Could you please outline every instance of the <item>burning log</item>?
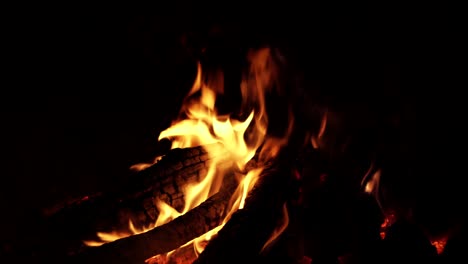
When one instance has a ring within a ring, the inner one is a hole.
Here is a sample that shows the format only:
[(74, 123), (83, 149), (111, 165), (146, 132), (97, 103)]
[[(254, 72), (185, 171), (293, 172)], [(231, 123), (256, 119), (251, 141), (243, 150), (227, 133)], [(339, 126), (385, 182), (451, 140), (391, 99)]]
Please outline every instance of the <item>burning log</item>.
[[(191, 264), (196, 260), (198, 256), (193, 244), (189, 244), (189, 245), (184, 246), (177, 249), (169, 254), (161, 254), (151, 258), (147, 260), (147, 264)], [(207, 243), (206, 241), (205, 244)]]
[(141, 234), (134, 235), (111, 242), (98, 247), (93, 247), (89, 248), (72, 258), (72, 263), (100, 263), (104, 262), (119, 263), (144, 263), (145, 260), (155, 255), (171, 251), (200, 236), (219, 225), (224, 218), (231, 196), (236, 189), (235, 178), (231, 177), (234, 180), (227, 184), (217, 193), (192, 210), (168, 223)]
[(282, 224), (287, 224), (288, 219), (282, 219), (285, 213), (285, 206), (291, 191), (295, 187), (291, 187), (290, 174), (286, 169), (268, 170), (260, 177), (259, 181), (249, 194), (245, 202), (245, 207), (234, 213), (231, 218), (219, 232), (215, 238), (209, 243), (194, 264), (215, 263), (242, 263), (248, 260), (259, 258), (261, 252), (274, 234), (275, 230)]
[[(71, 253), (78, 251), (84, 246), (82, 240), (93, 238), (97, 231), (107, 231), (111, 229), (128, 229), (129, 218), (137, 226), (145, 226), (155, 222), (159, 214), (155, 201), (160, 200), (178, 210), (182, 209), (184, 205), (184, 187), (192, 183), (199, 182), (206, 174), (209, 165), (215, 155), (211, 155), (202, 147), (192, 147), (194, 148), (173, 149), (157, 163), (138, 172), (129, 179), (127, 183), (118, 190), (111, 193), (105, 193), (79, 200), (61, 207), (49, 216), (48, 222), (50, 231), (59, 237), (54, 239), (59, 247), (65, 247), (64, 251)], [(228, 167), (227, 153), (220, 151), (215, 159), (222, 160)], [(77, 227), (69, 231), (62, 240), (60, 236), (64, 235), (62, 230), (67, 226)]]
[[(248, 60), (252, 64), (241, 85), (241, 92), (243, 100), (238, 118), (218, 116), (215, 101), (216, 96), (223, 91), (223, 87), (218, 87), (219, 82), (202, 77), (201, 64), (199, 64), (196, 78), (192, 88), (184, 101), (179, 120), (170, 127), (160, 133), (159, 139), (167, 138), (173, 142), (171, 148), (189, 148), (201, 144), (206, 151), (206, 159), (196, 157), (201, 153), (200, 149), (194, 154), (190, 152), (188, 159), (174, 154), (175, 158), (165, 157), (155, 165), (142, 171), (137, 179), (109, 198), (104, 198), (104, 204), (93, 205), (94, 211), (82, 215), (92, 215), (94, 219), (123, 219), (114, 212), (129, 212), (141, 224), (157, 218), (156, 227), (147, 232), (133, 231), (133, 235), (127, 234), (107, 238), (100, 231), (109, 226), (116, 228), (105, 221), (93, 228), (106, 244), (82, 251), (73, 261), (77, 262), (94, 263), (98, 262), (139, 263), (156, 255), (169, 252), (180, 247), (196, 238), (201, 239), (213, 235), (207, 231), (215, 232), (229, 220), (226, 227), (201, 259), (199, 263), (223, 263), (227, 252), (232, 256), (237, 254), (226, 248), (229, 243), (238, 242), (244, 255), (256, 257), (260, 251), (284, 230), (288, 221), (286, 203), (290, 188), (289, 184), (290, 172), (285, 173), (284, 168), (291, 169), (291, 147), (287, 152), (282, 151), (284, 146), (289, 145), (288, 140), (294, 128), (293, 113), (289, 106), (285, 106), (287, 126), (266, 136), (269, 129), (265, 100), (266, 95), (274, 96), (278, 70), (274, 57), (267, 47), (256, 52), (249, 53)], [(269, 163), (280, 154), (286, 154), (277, 165), (283, 170), (277, 171), (260, 166), (252, 170), (248, 163), (257, 154), (260, 162)], [(206, 200), (211, 195), (218, 190), (221, 182), (226, 182), (226, 176), (235, 180), (234, 170), (244, 171), (246, 175), (235, 185), (240, 189), (223, 186), (217, 194)], [(265, 173), (258, 185), (246, 201), (246, 197), (259, 178), (261, 171)], [(221, 150), (211, 147), (215, 141), (222, 145)], [(186, 184), (189, 178), (196, 184), (191, 184), (186, 188), (179, 186)], [(231, 214), (240, 208), (240, 213)], [(189, 173), (178, 173), (180, 169)], [(251, 228), (255, 229), (253, 233), (248, 232)], [(207, 171), (202, 169), (209, 164)], [(211, 156), (213, 161), (206, 161)], [(185, 153), (183, 149), (177, 151)], [(195, 208), (201, 201), (205, 201)]]

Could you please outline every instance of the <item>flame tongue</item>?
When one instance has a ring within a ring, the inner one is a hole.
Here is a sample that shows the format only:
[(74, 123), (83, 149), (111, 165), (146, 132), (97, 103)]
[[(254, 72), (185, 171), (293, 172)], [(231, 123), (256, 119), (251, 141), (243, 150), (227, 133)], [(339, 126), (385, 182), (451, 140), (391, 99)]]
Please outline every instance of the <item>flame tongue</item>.
[[(277, 75), (276, 65), (271, 55), (270, 49), (266, 48), (249, 54), (250, 68), (240, 85), (242, 97), (242, 113), (249, 113), (245, 121), (226, 116), (218, 115), (215, 105), (217, 95), (224, 93), (223, 80), (223, 74), (218, 74), (208, 83), (203, 82), (202, 67), (199, 63), (195, 81), (182, 106), (180, 119), (175, 121), (170, 127), (160, 133), (158, 140), (165, 138), (172, 140), (171, 149), (203, 146), (213, 159), (206, 175), (200, 182), (185, 188), (185, 206), (182, 213), (161, 201), (156, 201), (160, 213), (156, 222), (151, 228), (164, 224), (194, 208), (219, 190), (225, 172), (217, 168), (222, 159), (216, 157), (220, 149), (228, 152), (233, 165), (243, 172), (247, 164), (259, 151), (261, 160), (265, 161), (275, 157), (281, 147), (285, 145), (292, 129), (292, 117), (289, 121), (288, 132), (284, 137), (280, 138), (267, 137), (268, 118), (265, 103), (266, 93), (273, 90)], [(234, 211), (243, 208), (247, 194), (251, 190), (262, 171), (262, 166), (246, 172), (240, 180), (238, 188), (231, 200), (231, 206), (223, 223), (203, 236), (195, 239), (195, 248), (199, 253), (203, 250), (203, 242), (208, 240), (222, 228)]]
[[(234, 165), (242, 171), (247, 163), (254, 157), (258, 149), (265, 143), (267, 131), (268, 121), (265, 106), (265, 93), (272, 89), (272, 84), (276, 73), (269, 49), (264, 49), (248, 55), (251, 65), (250, 71), (241, 83), (242, 105), (242, 111), (249, 113), (245, 120), (234, 119), (229, 116), (219, 116), (215, 108), (216, 96), (224, 92), (224, 87), (214, 87), (202, 82), (202, 68), (199, 63), (195, 82), (188, 96), (185, 100), (182, 113), (185, 118), (176, 122), (160, 134), (159, 139), (168, 138), (172, 140), (172, 148), (194, 147), (200, 145), (204, 146), (209, 154), (214, 152), (210, 144), (216, 143), (229, 152)], [(240, 181), (238, 189), (231, 200), (232, 206), (222, 224), (194, 241), (195, 249), (200, 253), (203, 249), (203, 242), (208, 240), (219, 231), (233, 212), (243, 208), (248, 193), (253, 187), (263, 168), (257, 168), (248, 172)], [(191, 189), (186, 197), (186, 205), (183, 214), (198, 204), (190, 201), (194, 200), (202, 201), (208, 198), (209, 194), (206, 190), (210, 189), (210, 185), (219, 177), (224, 177), (216, 173), (216, 159), (205, 179), (193, 189), (199, 190), (193, 195)], [(218, 80), (210, 82), (223, 85), (222, 75), (218, 75)], [(269, 143), (267, 148), (280, 148), (278, 144)], [(266, 151), (271, 155), (275, 151)]]

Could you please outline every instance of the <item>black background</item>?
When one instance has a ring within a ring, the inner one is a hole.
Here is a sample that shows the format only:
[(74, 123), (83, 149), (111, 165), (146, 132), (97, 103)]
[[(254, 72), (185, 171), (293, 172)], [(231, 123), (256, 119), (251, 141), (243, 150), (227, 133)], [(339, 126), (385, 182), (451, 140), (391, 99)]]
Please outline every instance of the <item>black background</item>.
[[(264, 42), (281, 46), (304, 75), (320, 82), (319, 98), (323, 102), (342, 109), (364, 108), (387, 117), (397, 111), (405, 124), (398, 133), (403, 134), (409, 150), (408, 158), (418, 172), (413, 178), (399, 181), (425, 202), (423, 207), (437, 205), (439, 209), (459, 215), (462, 208), (459, 201), (464, 197), (462, 184), (464, 139), (460, 128), (464, 121), (461, 114), (464, 107), (461, 78), (462, 69), (462, 35), (457, 26), (460, 19), (444, 7), (424, 5), (310, 3), (306, 6), (266, 4), (263, 9), (240, 3), (234, 5), (239, 11), (225, 7), (178, 1), (169, 6), (146, 7), (144, 12), (125, 6), (61, 6), (17, 8), (6, 17), (3, 42), (7, 44), (3, 51), (6, 55), (1, 101), (1, 138), (2, 146), (1, 185), (2, 238), (8, 240), (17, 238), (19, 233), (34, 229), (34, 223), (30, 221), (43, 210), (63, 201), (110, 188), (126, 176), (130, 165), (152, 159), (159, 150), (157, 138), (159, 132), (169, 125), (193, 79), (199, 48), (209, 44), (226, 52), (238, 46), (246, 47)], [(214, 28), (231, 37), (221, 45), (211, 43), (210, 35)], [(193, 36), (195, 44), (184, 44), (183, 35)], [(386, 139), (393, 140), (389, 131)]]

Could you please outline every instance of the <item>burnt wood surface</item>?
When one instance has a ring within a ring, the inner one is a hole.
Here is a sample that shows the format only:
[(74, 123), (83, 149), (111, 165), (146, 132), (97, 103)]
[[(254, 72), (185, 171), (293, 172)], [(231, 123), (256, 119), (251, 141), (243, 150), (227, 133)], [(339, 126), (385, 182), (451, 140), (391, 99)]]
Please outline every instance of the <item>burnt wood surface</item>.
[(195, 264), (214, 263), (242, 263), (246, 261), (258, 262), (262, 248), (282, 219), (283, 205), (287, 203), (294, 189), (291, 179), (292, 167), (284, 167), (275, 165), (275, 167), (269, 168), (263, 172), (254, 188), (250, 192), (245, 202), (245, 207), (235, 212), (226, 224), (212, 240), (208, 244), (205, 249), (193, 263)]
[(237, 182), (233, 174), (228, 174), (227, 182), (221, 190), (198, 206), (181, 216), (173, 220), (168, 223), (141, 234), (131, 236), (108, 243), (98, 247), (90, 247), (86, 248), (81, 252), (67, 259), (67, 262), (76, 264), (109, 262), (114, 263), (144, 263), (145, 260), (159, 254), (168, 252), (178, 248), (193, 239), (200, 236), (219, 225), (227, 212), (226, 211), (232, 195), (237, 186)]
[(156, 219), (158, 213), (153, 205), (148, 201), (157, 198), (167, 203), (176, 208), (183, 206), (183, 198), (182, 189), (187, 183), (199, 181), (206, 172), (210, 157), (202, 147), (195, 147), (186, 149), (173, 149), (158, 162), (138, 172), (130, 177), (122, 186), (110, 193), (101, 193), (89, 196), (63, 204), (62, 206), (58, 205), (57, 208), (48, 210), (46, 213), (51, 219), (69, 214), (76, 215), (84, 213), (80, 210), (85, 210), (89, 207), (98, 212), (106, 208), (115, 206), (120, 203), (124, 203), (130, 200), (143, 199), (142, 205), (145, 204), (145, 212), (152, 220)]
[[(42, 221), (43, 225), (30, 236), (35, 236), (30, 245), (14, 245), (13, 255), (17, 254), (23, 256), (31, 254), (41, 256), (68, 254), (75, 253), (85, 247), (83, 240), (94, 240), (99, 241), (96, 232), (129, 231), (129, 219), (138, 228), (155, 223), (159, 212), (156, 206), (156, 199), (163, 201), (177, 210), (182, 210), (184, 206), (184, 197), (183, 190), (186, 185), (200, 181), (206, 174), (211, 158), (201, 145), (200, 147), (170, 150), (164, 157), (155, 164), (134, 174), (119, 188), (113, 191), (95, 194), (57, 206), (53, 211), (49, 210)], [(222, 151), (216, 157), (221, 160), (228, 155)], [(230, 165), (226, 158), (225, 164)]]
[(189, 245), (184, 246), (177, 249), (173, 251), (170, 255), (166, 254), (162, 254), (154, 257), (148, 260), (147, 263), (150, 264), (192, 264), (193, 261), (197, 259), (198, 255), (195, 249), (193, 244), (189, 244)]
[[(8, 17), (7, 42), (13, 41), (8, 53), (13, 55), (9, 70), (19, 72), (5, 75), (22, 84), (9, 87), (13, 97), (5, 93), (7, 104), (2, 104), (3, 171), (1, 196), (2, 220), (1, 254), (11, 252), (13, 247), (23, 249), (22, 255), (32, 255), (53, 240), (46, 231), (30, 248), (24, 240), (43, 222), (32, 219), (31, 214), (65, 197), (91, 193), (115, 177), (110, 171), (132, 164), (128, 159), (138, 157), (150, 144), (133, 138), (155, 138), (136, 131), (152, 131), (159, 121), (170, 120), (169, 112), (178, 110), (177, 105), (193, 81), (195, 63), (206, 46), (214, 46), (233, 55), (232, 51), (213, 42), (209, 34), (226, 31), (225, 12), (214, 12), (208, 7), (203, 14), (192, 10), (200, 3), (193, 3), (182, 9), (178, 7), (163, 13), (160, 8), (149, 8), (145, 12), (130, 14), (128, 5), (120, 6), (122, 12), (105, 12), (86, 6), (69, 8), (77, 12), (56, 12), (54, 8), (33, 9)], [(409, 3), (391, 5), (374, 3), (368, 5), (351, 2), (342, 6), (331, 3), (314, 3), (312, 9), (295, 5), (295, 11), (287, 11), (283, 3), (276, 8), (281, 12), (252, 12), (228, 23), (234, 32), (227, 32), (231, 46), (252, 46), (265, 35), (285, 46), (296, 59), (305, 79), (303, 83), (305, 91), (315, 102), (307, 101), (309, 107), (317, 103), (346, 112), (364, 107), (365, 112), (386, 114), (363, 118), (363, 123), (371, 124), (377, 131), (379, 145), (391, 145), (393, 152), (385, 148), (379, 150), (389, 167), (394, 166), (401, 156), (409, 156), (407, 164), (412, 173), (394, 173), (385, 177), (391, 189), (398, 193), (408, 192), (417, 199), (401, 198), (403, 205), (416, 207), (416, 221), (437, 230), (448, 220), (461, 218), (466, 229), (465, 205), (466, 193), (460, 175), (465, 163), (459, 149), (467, 139), (461, 125), (465, 97), (459, 95), (463, 65), (462, 32), (458, 27), (461, 16), (452, 15), (445, 20), (445, 8), (430, 5), (414, 6)], [(448, 242), (446, 256), (463, 256), (466, 246), (456, 246), (466, 244), (466, 239), (457, 232), (456, 239)], [(54, 228), (61, 242), (80, 233), (81, 225), (62, 225)], [(337, 228), (328, 216), (321, 215), (322, 221), (307, 224), (317, 229), (326, 230)], [(370, 129), (355, 122), (357, 114), (348, 119), (358, 135)], [(337, 203), (330, 199), (316, 200), (328, 211), (335, 211)], [(421, 12), (421, 8), (435, 7), (435, 12)], [(382, 123), (392, 124), (396, 129), (387, 129)], [(168, 89), (174, 92), (169, 96), (161, 96)], [(239, 36), (246, 28), (249, 36)], [(315, 217), (321, 213), (307, 209)], [(366, 149), (366, 144), (357, 146), (361, 151)], [(349, 129), (339, 129), (347, 136)], [(342, 194), (334, 191), (328, 197)], [(216, 17), (204, 19), (208, 13)], [(192, 39), (202, 39), (194, 45)], [(383, 121), (374, 125), (371, 120)], [(373, 250), (365, 247), (363, 253)], [(268, 15), (266, 20), (260, 13)], [(337, 181), (337, 185), (347, 186)]]

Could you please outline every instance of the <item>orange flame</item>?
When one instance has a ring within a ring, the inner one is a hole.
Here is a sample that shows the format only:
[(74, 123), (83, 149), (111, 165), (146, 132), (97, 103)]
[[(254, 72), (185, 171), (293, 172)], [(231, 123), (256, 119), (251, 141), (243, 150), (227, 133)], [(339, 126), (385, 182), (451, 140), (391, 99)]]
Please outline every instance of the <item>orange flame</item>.
[(327, 125), (327, 113), (326, 111), (322, 117), (321, 122), (321, 123), (318, 134), (316, 135), (312, 135), (311, 139), (311, 143), (314, 149), (318, 149), (320, 146), (322, 142), (322, 139), (324, 135)]
[[(186, 187), (185, 192), (185, 205), (183, 210), (179, 212), (162, 201), (155, 201), (160, 213), (155, 223), (149, 227), (138, 231), (130, 221), (130, 233), (115, 232), (111, 233), (98, 233), (101, 242), (86, 241), (86, 245), (95, 246), (134, 234), (138, 234), (164, 224), (185, 213), (197, 206), (219, 190), (225, 173), (216, 168), (220, 161), (216, 156), (220, 149), (227, 151), (230, 155), (233, 164), (243, 172), (247, 163), (258, 153), (260, 161), (266, 161), (277, 156), (279, 151), (287, 142), (293, 127), (293, 118), (291, 113), (290, 116), (287, 132), (282, 138), (267, 137), (268, 119), (265, 103), (266, 99), (266, 93), (272, 91), (278, 75), (278, 69), (270, 49), (266, 48), (249, 53), (250, 71), (245, 75), (240, 85), (243, 109), (249, 114), (245, 120), (234, 119), (229, 116), (219, 116), (215, 107), (216, 96), (224, 92), (223, 81), (223, 75), (219, 74), (207, 83), (202, 80), (202, 65), (198, 64), (197, 76), (191, 89), (184, 101), (181, 112), (182, 118), (176, 121), (168, 128), (160, 133), (158, 140), (166, 138), (172, 141), (172, 148), (186, 148), (198, 146), (203, 146), (212, 159), (210, 166), (205, 177), (199, 182)], [(227, 214), (221, 225), (184, 245), (193, 244), (198, 253), (202, 252), (206, 244), (224, 225), (234, 212), (244, 207), (246, 197), (257, 181), (264, 167), (258, 167), (247, 172), (240, 181), (237, 189), (232, 196)], [(278, 237), (288, 224), (288, 217), (287, 208), (283, 207), (284, 219), (265, 246)], [(135, 169), (146, 168), (146, 164), (139, 164)], [(166, 256), (170, 255), (174, 251), (170, 251)]]
[[(381, 171), (379, 170), (377, 170), (374, 174), (370, 175), (370, 178), (365, 185), (364, 190), (364, 192), (371, 194), (376, 194), (376, 192), (378, 192), (379, 185), (380, 183)], [(371, 166), (367, 174), (371, 174), (370, 173), (373, 168), (373, 166)], [(365, 178), (368, 176), (366, 175), (364, 178)]]
[(273, 232), (270, 237), (267, 241), (262, 248), (262, 252), (263, 251), (275, 241), (283, 232), (287, 227), (289, 223), (289, 217), (286, 203), (284, 203), (283, 206), (282, 210), (283, 218), (281, 219), (281, 223)]
[(153, 159), (153, 162), (149, 163), (141, 163), (135, 164), (130, 167), (130, 169), (136, 171), (140, 171), (145, 169), (155, 164), (161, 160), (163, 156), (158, 156)]

